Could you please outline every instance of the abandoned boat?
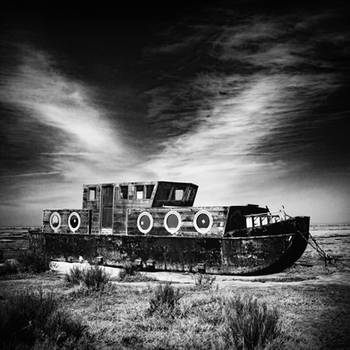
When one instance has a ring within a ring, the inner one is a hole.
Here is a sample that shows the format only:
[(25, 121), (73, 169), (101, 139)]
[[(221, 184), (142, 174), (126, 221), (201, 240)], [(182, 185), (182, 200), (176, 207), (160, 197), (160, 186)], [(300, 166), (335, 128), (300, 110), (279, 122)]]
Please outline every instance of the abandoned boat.
[(77, 261), (81, 257), (91, 262), (115, 266), (122, 266), (128, 262), (136, 265), (140, 268), (173, 271), (202, 272), (220, 274), (260, 274), (278, 272), (292, 265), (303, 253), (307, 245), (309, 234), (309, 217), (290, 217), (284, 214), (273, 215), (268, 209), (257, 205), (233, 206), (193, 207), (198, 188), (196, 184), (188, 183), (157, 181), (159, 182), (139, 182), (83, 185), (83, 194), (82, 209), (46, 209), (43, 213), (43, 226), (41, 231), (31, 232), (32, 245), (43, 249), (49, 258), (53, 260)]

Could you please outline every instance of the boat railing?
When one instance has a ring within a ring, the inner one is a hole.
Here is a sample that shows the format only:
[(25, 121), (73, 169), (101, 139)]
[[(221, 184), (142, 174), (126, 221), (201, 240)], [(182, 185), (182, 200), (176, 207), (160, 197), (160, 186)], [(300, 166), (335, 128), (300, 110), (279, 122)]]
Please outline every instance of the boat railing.
[(290, 218), (290, 216), (283, 211), (282, 210), (277, 213), (271, 213), (271, 212), (255, 214), (251, 214), (245, 215), (246, 221), (246, 227), (248, 228), (259, 227), (279, 222), (284, 221)]

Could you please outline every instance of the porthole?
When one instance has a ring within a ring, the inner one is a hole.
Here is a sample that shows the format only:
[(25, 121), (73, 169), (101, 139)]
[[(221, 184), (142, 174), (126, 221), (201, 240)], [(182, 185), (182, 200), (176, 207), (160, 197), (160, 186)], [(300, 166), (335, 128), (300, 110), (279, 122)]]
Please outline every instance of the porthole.
[(49, 222), (51, 229), (55, 232), (57, 232), (61, 225), (61, 215), (56, 211), (52, 213), (50, 217)]
[(81, 220), (80, 216), (77, 212), (73, 212), (69, 215), (68, 220), (68, 225), (71, 231), (74, 232), (78, 230), (81, 224)]
[(181, 216), (177, 211), (171, 210), (165, 215), (164, 222), (164, 226), (169, 233), (173, 234), (177, 232), (181, 226), (182, 223)]
[(205, 210), (199, 210), (195, 215), (193, 220), (193, 224), (197, 232), (204, 234), (210, 231), (211, 228), (213, 224), (213, 219), (212, 214)]
[(143, 234), (149, 233), (153, 226), (153, 219), (152, 215), (148, 212), (141, 212), (143, 213), (139, 214), (137, 221), (137, 226), (140, 232), (145, 233)]

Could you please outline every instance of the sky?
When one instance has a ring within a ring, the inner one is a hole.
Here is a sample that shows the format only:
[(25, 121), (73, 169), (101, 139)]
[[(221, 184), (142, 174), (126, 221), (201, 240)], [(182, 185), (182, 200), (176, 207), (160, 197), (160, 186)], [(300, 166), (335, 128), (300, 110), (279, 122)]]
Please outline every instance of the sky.
[(0, 54), (0, 225), (40, 225), (44, 208), (81, 208), (82, 184), (150, 180), (184, 181), (199, 184), (199, 191), (194, 205), (241, 205), (255, 203), (277, 211), (283, 204), (290, 215), (310, 215), (313, 223), (350, 223), (350, 74), (350, 34), (348, 21), (350, 11), (342, 2), (330, 1), (284, 3), (278, 6), (268, 2), (250, 1), (221, 1), (213, 3), (196, 1), (191, 3), (169, 2), (163, 7), (142, 7), (132, 4), (128, 7), (83, 9), (40, 7), (8, 7), (1, 12)]

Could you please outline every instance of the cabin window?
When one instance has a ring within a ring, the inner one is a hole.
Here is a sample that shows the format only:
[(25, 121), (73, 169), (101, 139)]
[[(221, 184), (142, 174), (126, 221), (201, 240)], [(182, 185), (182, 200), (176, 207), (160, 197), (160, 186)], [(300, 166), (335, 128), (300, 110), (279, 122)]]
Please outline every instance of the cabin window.
[(175, 192), (175, 200), (177, 201), (181, 201), (183, 198), (184, 194), (184, 190), (182, 189), (176, 189)]
[(120, 186), (120, 198), (123, 199), (127, 199), (128, 197), (128, 186)]
[(95, 201), (96, 199), (96, 189), (94, 188), (90, 188), (89, 191), (89, 201)]
[(259, 216), (255, 217), (254, 215), (253, 220), (253, 226), (261, 226), (260, 218)]
[(154, 185), (146, 185), (146, 199), (150, 199), (151, 198), (154, 187)]
[(249, 228), (253, 227), (253, 218), (248, 216), (247, 218), (246, 216), (246, 227)]
[(181, 188), (172, 187), (169, 194), (169, 200), (182, 201), (184, 198), (184, 190), (185, 189)]
[(132, 185), (130, 185), (128, 194), (128, 198), (129, 200), (133, 200), (135, 196), (135, 187)]
[(140, 186), (136, 186), (136, 199), (141, 200), (144, 198), (144, 186), (142, 185), (138, 185)]

